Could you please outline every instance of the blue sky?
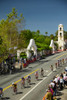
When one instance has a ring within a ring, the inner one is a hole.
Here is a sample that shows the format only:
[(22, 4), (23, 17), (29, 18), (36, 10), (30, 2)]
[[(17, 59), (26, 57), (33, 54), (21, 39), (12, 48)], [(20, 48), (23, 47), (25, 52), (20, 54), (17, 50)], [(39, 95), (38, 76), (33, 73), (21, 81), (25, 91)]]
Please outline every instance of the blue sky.
[(19, 16), (20, 12), (21, 14), (22, 12), (26, 22), (25, 25), (26, 23), (25, 28), (26, 29), (30, 29), (31, 31), (35, 31), (40, 30), (41, 34), (44, 34), (46, 31), (50, 34), (54, 34), (58, 28), (59, 23), (60, 24), (63, 24), (64, 26), (64, 30), (67, 31), (67, 0), (0, 0), (0, 20), (2, 19), (6, 19), (6, 15), (11, 12), (13, 7), (15, 7), (17, 9), (18, 13)]

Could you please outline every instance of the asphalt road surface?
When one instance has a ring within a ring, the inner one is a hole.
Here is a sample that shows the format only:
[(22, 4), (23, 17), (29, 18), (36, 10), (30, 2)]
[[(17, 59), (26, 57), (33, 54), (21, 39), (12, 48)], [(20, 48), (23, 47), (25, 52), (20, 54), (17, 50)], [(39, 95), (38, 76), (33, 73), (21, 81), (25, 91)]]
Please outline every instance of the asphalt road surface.
[[(59, 68), (58, 67), (56, 71), (55, 67), (55, 63), (56, 63), (58, 59), (66, 58), (67, 56), (67, 51), (63, 51), (65, 52), (62, 52), (49, 56), (44, 59), (37, 61), (29, 65), (27, 68), (23, 69), (23, 70), (11, 75), (1, 75), (0, 78), (0, 87), (3, 87), (4, 89), (4, 100), (42, 100), (43, 97), (46, 92), (47, 87), (48, 89), (48, 84), (49, 84), (53, 77), (53, 76), (57, 76), (55, 75), (59, 74), (64, 71), (64, 67), (66, 67), (67, 65), (66, 63)], [(27, 86), (27, 82), (26, 85), (25, 85), (26, 87), (21, 89), (21, 84), (20, 79), (23, 75), (25, 78), (29, 75), (31, 75), (31, 85)], [(17, 94), (14, 94), (12, 89), (11, 86), (12, 82), (17, 82), (18, 90)], [(35, 78), (35, 75), (34, 74), (37, 69), (39, 74), (39, 78), (38, 82)], [(44, 70), (44, 77), (41, 77), (40, 73), (40, 69), (43, 68)], [(54, 69), (53, 73), (50, 68), (50, 65), (53, 65)]]

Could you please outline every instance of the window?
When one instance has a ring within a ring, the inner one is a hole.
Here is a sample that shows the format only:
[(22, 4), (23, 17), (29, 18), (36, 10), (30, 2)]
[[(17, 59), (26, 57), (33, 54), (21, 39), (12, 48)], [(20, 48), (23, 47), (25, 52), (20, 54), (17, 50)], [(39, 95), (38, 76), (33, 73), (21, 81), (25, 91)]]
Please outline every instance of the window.
[(62, 33), (60, 33), (60, 37), (62, 37)]
[(60, 28), (60, 32), (62, 30), (61, 26)]

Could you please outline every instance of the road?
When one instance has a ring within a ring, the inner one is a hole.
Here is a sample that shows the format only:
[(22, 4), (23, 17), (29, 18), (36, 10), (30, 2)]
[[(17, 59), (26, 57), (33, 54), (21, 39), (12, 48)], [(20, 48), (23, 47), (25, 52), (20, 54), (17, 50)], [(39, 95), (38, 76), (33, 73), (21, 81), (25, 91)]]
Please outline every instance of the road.
[[(53, 77), (54, 76), (58, 74), (59, 72), (59, 74), (64, 71), (64, 67), (67, 65), (65, 64), (61, 67), (56, 70), (55, 69), (55, 62), (57, 62), (57, 60), (61, 58), (62, 60), (62, 58), (66, 58), (67, 56), (67, 51), (63, 51), (65, 52), (58, 53), (47, 57), (46, 58), (39, 61), (35, 61), (37, 62), (31, 64), (25, 69), (23, 69), (23, 71), (10, 75), (7, 75), (3, 76), (5, 75), (0, 76), (0, 87), (3, 87), (4, 89), (4, 95), (5, 99), (3, 100), (42, 100), (43, 97), (46, 92), (47, 87), (48, 89), (48, 84), (49, 84)], [(23, 75), (25, 78), (29, 75), (31, 75), (32, 81), (30, 87), (29, 85), (28, 87), (26, 83), (26, 88), (25, 89), (21, 89), (21, 84), (20, 79)], [(18, 91), (17, 95), (13, 94), (12, 88), (11, 87), (11, 83), (13, 82), (17, 82), (18, 87)], [(37, 81), (36, 82), (34, 74), (37, 69), (39, 73), (39, 80)], [(40, 69), (43, 68), (44, 70), (44, 76), (43, 79), (40, 75)], [(50, 69), (50, 67), (51, 63), (54, 67), (54, 71), (52, 72)]]

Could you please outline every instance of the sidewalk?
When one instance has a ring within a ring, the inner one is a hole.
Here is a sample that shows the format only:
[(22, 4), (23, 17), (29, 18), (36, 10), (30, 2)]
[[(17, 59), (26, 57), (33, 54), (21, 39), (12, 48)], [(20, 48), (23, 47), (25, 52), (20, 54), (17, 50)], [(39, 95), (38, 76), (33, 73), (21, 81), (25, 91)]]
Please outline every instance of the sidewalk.
[(56, 96), (57, 98), (57, 100), (67, 100), (67, 88), (66, 86), (63, 90), (58, 92), (58, 96)]

